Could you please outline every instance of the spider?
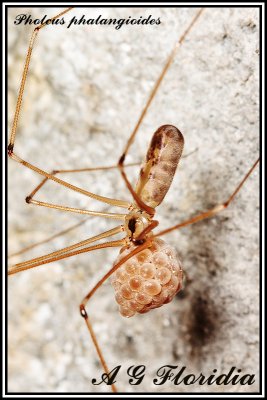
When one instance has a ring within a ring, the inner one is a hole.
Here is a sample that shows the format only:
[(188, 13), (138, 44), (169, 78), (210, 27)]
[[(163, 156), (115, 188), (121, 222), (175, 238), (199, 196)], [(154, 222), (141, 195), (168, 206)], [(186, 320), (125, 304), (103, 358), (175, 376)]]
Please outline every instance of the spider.
[[(192, 16), (191, 19), (187, 18), (187, 24), (185, 24), (184, 25), (184, 30), (186, 27), (186, 25), (188, 26), (190, 21), (192, 20)], [(192, 158), (192, 157), (184, 161), (185, 164), (187, 165), (190, 159), (191, 162)], [(197, 26), (199, 25), (196, 25), (195, 28), (195, 33), (196, 35), (198, 30)], [(142, 139), (142, 144), (146, 139), (146, 137), (145, 139), (143, 134)], [(192, 33), (191, 32), (189, 37), (188, 35), (189, 39), (191, 35), (192, 34), (193, 36), (194, 32), (192, 29)], [(40, 38), (42, 34), (43, 34), (44, 30), (43, 29), (40, 33)], [(242, 176), (241, 172), (240, 170), (240, 175), (238, 176)], [(173, 210), (171, 207), (171, 212), (172, 214)], [(206, 16), (206, 21), (208, 17), (209, 16)], [(203, 59), (200, 61), (204, 62)], [(204, 19), (205, 14), (202, 15), (204, 15), (203, 17)], [(222, 197), (218, 198), (220, 200), (221, 198)], [(174, 43), (178, 40), (176, 38), (176, 41)], [(185, 44), (183, 46), (187, 44), (185, 42)], [(28, 90), (30, 91), (30, 87)], [(209, 201), (211, 202), (211, 198)], [(99, 227), (101, 226), (99, 225), (98, 225)], [(167, 75), (166, 78), (167, 80)], [(128, 173), (128, 168), (127, 171)], [(190, 200), (190, 195), (189, 198)], [(173, 219), (172, 217), (171, 220)], [(142, 245), (141, 243), (140, 246)], [(224, 34), (225, 36), (225, 33)], [(170, 48), (171, 50), (171, 47)], [(201, 65), (201, 62), (200, 63)], [(164, 84), (164, 81), (163, 82)], [(102, 177), (101, 178), (102, 180)], [(233, 186), (232, 187), (233, 189)], [(188, 200), (188, 197), (187, 198)], [(29, 199), (28, 200), (29, 202)], [(208, 204), (208, 201), (207, 202)]]

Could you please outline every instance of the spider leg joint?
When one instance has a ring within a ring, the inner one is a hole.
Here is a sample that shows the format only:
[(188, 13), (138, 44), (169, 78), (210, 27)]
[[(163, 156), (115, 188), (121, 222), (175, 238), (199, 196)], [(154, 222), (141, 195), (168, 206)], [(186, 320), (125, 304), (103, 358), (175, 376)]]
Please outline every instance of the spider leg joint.
[(9, 144), (7, 149), (8, 151), (8, 156), (11, 156), (13, 154), (14, 144), (9, 143), (11, 144)]
[(25, 199), (26, 203), (29, 204), (31, 203), (32, 197), (31, 196), (27, 196)]
[(87, 313), (83, 304), (81, 304), (80, 307), (80, 312), (81, 316), (85, 319), (89, 318), (88, 317)]
[(125, 152), (120, 158), (118, 164), (120, 166), (122, 166), (124, 162), (125, 158)]

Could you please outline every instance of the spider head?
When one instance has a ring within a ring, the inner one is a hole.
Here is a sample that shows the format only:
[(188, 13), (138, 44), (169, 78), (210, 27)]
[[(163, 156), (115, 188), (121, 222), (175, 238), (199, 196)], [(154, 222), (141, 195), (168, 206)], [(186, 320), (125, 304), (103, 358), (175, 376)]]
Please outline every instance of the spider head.
[(125, 223), (124, 227), (128, 237), (131, 242), (135, 242), (135, 241), (150, 224), (151, 222), (151, 217), (143, 211), (138, 209), (133, 209), (125, 218)]

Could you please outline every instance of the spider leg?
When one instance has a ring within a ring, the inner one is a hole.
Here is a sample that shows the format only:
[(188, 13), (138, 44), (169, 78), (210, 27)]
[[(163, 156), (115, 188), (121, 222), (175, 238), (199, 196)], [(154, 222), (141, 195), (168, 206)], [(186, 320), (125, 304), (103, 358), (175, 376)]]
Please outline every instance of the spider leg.
[[(18, 122), (20, 114), (21, 107), (23, 99), (24, 90), (31, 58), (32, 52), (36, 38), (40, 30), (48, 24), (44, 23), (38, 25), (34, 30), (31, 36), (27, 53), (24, 66), (22, 78), (21, 80), (19, 92), (12, 126), (11, 131), (9, 144), (8, 148), (8, 152), (13, 152), (14, 145), (17, 131)], [(74, 8), (70, 7), (58, 14), (51, 19), (51, 21), (60, 17), (68, 12)]]
[[(16, 161), (26, 167), (32, 170), (48, 179), (50, 179), (58, 183), (63, 186), (92, 198), (98, 201), (103, 202), (115, 206), (125, 208), (129, 208), (131, 204), (128, 202), (122, 200), (118, 200), (109, 198), (95, 194), (91, 192), (85, 190), (77, 186), (75, 186), (67, 182), (56, 177), (53, 173), (49, 173), (26, 161), (22, 159), (10, 150), (9, 151), (9, 156)], [(40, 182), (39, 188), (46, 182)], [(27, 197), (26, 200), (30, 200)], [(35, 192), (36, 193), (37, 189)]]
[(49, 263), (70, 257), (82, 253), (104, 248), (111, 247), (117, 247), (125, 245), (125, 239), (93, 245), (85, 248), (79, 249), (78, 248), (99, 240), (108, 237), (112, 236), (123, 231), (122, 225), (107, 231), (102, 233), (98, 235), (62, 249), (48, 254), (43, 256), (34, 258), (17, 264), (8, 269), (8, 275), (16, 274), (16, 273), (45, 264)]
[[(74, 230), (83, 224), (88, 220), (84, 218), (84, 220), (77, 223), (45, 239), (33, 244), (26, 247), (16, 252), (9, 255), (9, 257), (17, 256), (26, 252), (42, 244), (47, 243), (58, 237), (65, 235), (69, 232)], [(60, 173), (69, 173), (90, 172), (104, 170), (118, 169), (118, 164), (108, 166), (103, 166), (88, 168), (76, 169), (58, 170), (54, 170), (50, 172), (54, 175)], [(36, 205), (36, 200), (33, 199), (34, 195), (40, 190), (49, 179), (45, 177), (33, 190), (26, 198), (27, 203)], [(141, 163), (131, 163), (124, 166), (129, 167), (138, 165)], [(103, 213), (99, 214), (100, 213), (94, 213), (93, 215), (105, 216), (104, 214), (108, 217), (107, 213)], [(44, 205), (40, 202), (37, 202), (37, 205)], [(79, 212), (82, 213), (88, 214), (88, 210), (85, 212)], [(65, 208), (64, 211), (72, 211)], [(55, 206), (50, 208), (56, 208)]]
[[(16, 107), (11, 130), (9, 143), (8, 148), (8, 154), (12, 159), (30, 169), (43, 176), (48, 179), (50, 179), (70, 189), (95, 199), (106, 203), (112, 205), (120, 207), (127, 208), (130, 206), (130, 203), (123, 201), (108, 198), (101, 196), (95, 194), (73, 185), (58, 178), (54, 176), (55, 174), (48, 173), (35, 166), (24, 160), (14, 153), (14, 148), (17, 131), (18, 124), (21, 108), (23, 100), (24, 91), (29, 69), (32, 53), (37, 36), (40, 30), (47, 25), (44, 23), (37, 26), (34, 30), (31, 36), (27, 53), (24, 66), (19, 92), (17, 100)], [(51, 20), (55, 19), (63, 15), (72, 9), (72, 6), (54, 17)]]
[(214, 216), (228, 207), (242, 187), (254, 170), (259, 162), (259, 158), (249, 170), (233, 192), (225, 202), (218, 205), (189, 219), (155, 234), (155, 237), (162, 236), (172, 231), (183, 227), (200, 221)]
[(9, 255), (8, 254), (8, 258), (14, 257), (22, 254), (42, 244), (48, 243), (49, 242), (56, 238), (64, 235), (82, 225), (86, 222), (88, 218), (87, 218), (65, 229), (60, 231), (53, 235), (45, 239), (33, 244), (26, 247)]
[[(144, 244), (138, 246), (131, 252), (124, 257), (109, 270), (96, 284), (90, 291), (83, 299), (80, 305), (80, 314), (84, 319), (92, 340), (94, 344), (96, 350), (100, 361), (104, 371), (107, 375), (109, 372), (109, 370), (96, 336), (93, 329), (92, 324), (89, 319), (88, 313), (86, 310), (86, 306), (88, 302), (92, 297), (95, 293), (98, 288), (113, 274), (118, 268), (130, 258), (150, 246), (151, 243), (148, 239)], [(114, 384), (111, 385), (113, 393), (117, 391), (115, 386)]]
[(149, 214), (154, 215), (154, 209), (144, 204), (134, 190), (128, 179), (124, 170), (124, 162), (129, 149), (133, 142), (143, 120), (155, 96), (158, 91), (159, 87), (171, 65), (173, 61), (178, 50), (193, 27), (204, 10), (204, 8), (197, 11), (190, 23), (183, 33), (179, 38), (167, 59), (163, 67), (158, 78), (155, 83), (149, 95), (145, 105), (135, 126), (127, 142), (122, 154), (119, 159), (118, 164), (123, 179), (128, 189), (129, 190), (138, 206), (148, 212)]

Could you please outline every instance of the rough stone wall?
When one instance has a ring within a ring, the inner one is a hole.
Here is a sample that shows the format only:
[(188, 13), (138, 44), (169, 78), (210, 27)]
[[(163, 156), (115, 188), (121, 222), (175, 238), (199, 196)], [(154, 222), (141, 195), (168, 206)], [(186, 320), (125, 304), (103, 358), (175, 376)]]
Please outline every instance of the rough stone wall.
[[(259, 289), (258, 188), (259, 172), (257, 168), (228, 209), (216, 217), (166, 235), (164, 239), (174, 246), (182, 259), (187, 276), (187, 287), (172, 303), (152, 312), (125, 320), (119, 315), (110, 283), (106, 283), (94, 296), (88, 308), (98, 338), (110, 368), (123, 365), (116, 382), (119, 390), (129, 392), (165, 391), (174, 392), (198, 391), (237, 392), (258, 390), (258, 335)], [(137, 8), (77, 9), (66, 15), (66, 21), (75, 16), (118, 18), (147, 16), (160, 17), (162, 24), (155, 26), (123, 26), (119, 31), (110, 26), (47, 27), (40, 32), (34, 52), (24, 99), (15, 151), (22, 157), (45, 170), (79, 168), (112, 164), (117, 161), (168, 54), (197, 11), (193, 8)], [(126, 161), (142, 161), (153, 132), (162, 124), (171, 123), (184, 133), (186, 158), (182, 160), (171, 188), (157, 214), (163, 229), (226, 200), (258, 156), (258, 98), (259, 48), (258, 39), (259, 17), (257, 8), (207, 8), (180, 49), (152, 104)], [(81, 299), (112, 264), (118, 251), (107, 249), (77, 256), (10, 277), (8, 281), (9, 307), (9, 391), (56, 391), (69, 392), (107, 391), (105, 386), (91, 386), (91, 379), (100, 377), (101, 369), (94, 349), (78, 310)], [(39, 177), (11, 160), (8, 164), (9, 176), (9, 245), (10, 253), (43, 239), (82, 220), (81, 216), (26, 204), (24, 199), (40, 181)], [(256, 373), (256, 383), (252, 386), (174, 386), (171, 382), (155, 387), (153, 380), (156, 370), (164, 364), (186, 366), (188, 372), (210, 375), (214, 368), (226, 374), (233, 365), (242, 369), (243, 373)], [(13, 9), (9, 10), (8, 30), (9, 48), (9, 121), (11, 125), (25, 55), (32, 27), (12, 24), (16, 15), (25, 11), (36, 17), (56, 14), (58, 9)], [(117, 171), (61, 175), (62, 178), (98, 194), (123, 199), (131, 199)], [(23, 255), (10, 260), (11, 264), (56, 250), (116, 226), (118, 222), (92, 217), (76, 230)], [(49, 182), (35, 197), (40, 200), (82, 208), (121, 212)], [(146, 364), (147, 374), (140, 386), (130, 386), (125, 372), (130, 365)], [(138, 166), (126, 169), (132, 182), (137, 179)]]

